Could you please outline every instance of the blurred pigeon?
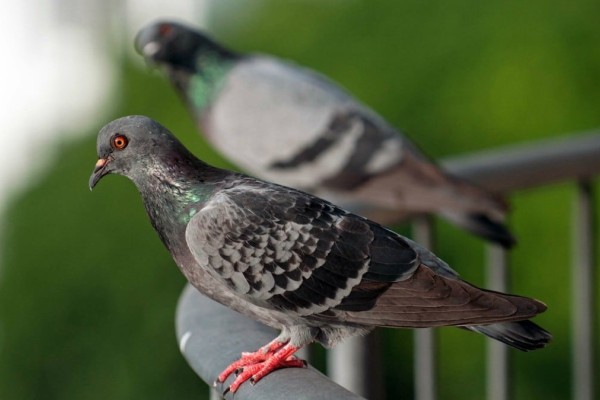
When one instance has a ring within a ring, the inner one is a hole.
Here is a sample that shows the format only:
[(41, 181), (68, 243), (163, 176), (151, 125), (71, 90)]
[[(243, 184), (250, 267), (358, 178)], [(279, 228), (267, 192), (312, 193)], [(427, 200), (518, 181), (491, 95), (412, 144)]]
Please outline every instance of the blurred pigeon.
[(503, 224), (506, 206), (503, 201), (478, 187), (445, 173), (429, 160), (411, 143), (380, 116), (357, 100), (335, 83), (314, 72), (268, 56), (238, 54), (224, 48), (197, 30), (176, 23), (159, 22), (142, 29), (136, 39), (136, 48), (149, 62), (163, 67), (209, 140), (219, 151), (243, 169), (260, 178), (300, 189), (325, 198), (384, 224), (392, 224), (415, 214), (436, 213), (471, 232), (508, 247), (514, 244), (514, 238)]
[(464, 281), (445, 263), (423, 247), (369, 220), (346, 211), (326, 201), (306, 193), (210, 166), (196, 158), (165, 128), (145, 116), (128, 116), (112, 122), (100, 130), (97, 143), (98, 161), (90, 178), (90, 189), (108, 173), (122, 174), (132, 180), (138, 188), (153, 226), (189, 282), (210, 298), (281, 331), (277, 338), (254, 353), (245, 353), (219, 376), (218, 381), (223, 382), (232, 372), (242, 370), (229, 388), (233, 392), (247, 379), (256, 382), (277, 368), (302, 366), (304, 362), (292, 356), (299, 349), (314, 340), (329, 348), (349, 336), (365, 334), (377, 326), (414, 328), (444, 326), (457, 326), (481, 333), (524, 351), (545, 347), (551, 338), (550, 334), (528, 320), (547, 308), (537, 300), (480, 289)]

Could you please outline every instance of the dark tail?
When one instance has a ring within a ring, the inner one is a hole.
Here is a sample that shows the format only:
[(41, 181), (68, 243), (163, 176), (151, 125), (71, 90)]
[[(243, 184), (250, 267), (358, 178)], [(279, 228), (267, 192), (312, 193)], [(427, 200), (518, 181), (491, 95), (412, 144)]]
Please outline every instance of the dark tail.
[(460, 215), (454, 214), (450, 215), (445, 213), (444, 216), (452, 222), (472, 233), (499, 244), (505, 248), (511, 248), (516, 244), (516, 240), (509, 230), (503, 223), (495, 221), (483, 214), (472, 214)]
[(513, 347), (523, 351), (528, 351), (542, 348), (546, 346), (552, 338), (551, 334), (536, 324), (528, 320), (521, 321), (473, 326), (466, 326), (463, 328), (480, 333)]

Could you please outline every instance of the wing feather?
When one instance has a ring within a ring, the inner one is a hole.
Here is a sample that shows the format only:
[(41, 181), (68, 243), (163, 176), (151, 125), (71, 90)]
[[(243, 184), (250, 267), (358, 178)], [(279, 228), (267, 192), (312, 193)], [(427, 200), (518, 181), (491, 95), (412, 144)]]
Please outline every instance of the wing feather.
[(247, 179), (220, 191), (190, 220), (186, 232), (186, 241), (192, 253), (203, 267), (233, 291), (258, 304), (304, 315), (318, 314), (339, 306), (355, 309), (369, 309), (383, 292), (381, 285), (368, 285), (369, 280), (395, 281), (409, 277), (417, 266), (417, 253), (402, 238), (371, 222), (342, 210), (325, 201), (298, 191)]
[(344, 211), (327, 202), (301, 192), (251, 179), (241, 177), (212, 197), (191, 220), (186, 230), (186, 240), (190, 250), (200, 265), (238, 295), (260, 306), (281, 310), (303, 317), (371, 326), (418, 327), (483, 324), (524, 320), (544, 311), (545, 306), (536, 300), (479, 289), (461, 280), (453, 270), (423, 247), (363, 218)]

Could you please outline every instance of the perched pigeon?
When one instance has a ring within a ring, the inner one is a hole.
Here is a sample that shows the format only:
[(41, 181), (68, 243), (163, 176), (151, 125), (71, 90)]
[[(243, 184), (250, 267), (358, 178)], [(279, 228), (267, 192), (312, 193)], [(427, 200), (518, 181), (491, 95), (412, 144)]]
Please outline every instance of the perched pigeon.
[(243, 369), (229, 388), (233, 392), (246, 380), (257, 381), (275, 369), (304, 364), (292, 355), (308, 343), (315, 341), (329, 347), (350, 336), (364, 334), (378, 326), (415, 328), (442, 326), (457, 326), (478, 332), (525, 351), (544, 347), (552, 336), (529, 320), (547, 308), (537, 300), (480, 289), (462, 280), (449, 266), (426, 249), (372, 221), (348, 212), (326, 201), (306, 193), (210, 166), (196, 158), (165, 128), (145, 116), (128, 116), (112, 122), (100, 130), (97, 143), (98, 161), (88, 183), (92, 189), (104, 175), (114, 173), (126, 176), (137, 186), (152, 224), (186, 278), (201, 292), (218, 302), (282, 331), (277, 338), (254, 353), (245, 353), (219, 376), (220, 383), (239, 368)]
[(236, 164), (257, 177), (303, 190), (325, 198), (384, 224), (394, 223), (415, 214), (437, 213), (467, 230), (508, 247), (514, 244), (514, 238), (503, 224), (506, 206), (503, 201), (479, 188), (445, 173), (429, 160), (411, 143), (380, 116), (357, 100), (335, 83), (314, 72), (268, 56), (238, 54), (224, 48), (196, 30), (176, 23), (163, 22), (153, 24), (142, 30), (136, 38), (136, 48), (150, 63), (162, 66), (194, 115), (198, 125), (217, 149)]

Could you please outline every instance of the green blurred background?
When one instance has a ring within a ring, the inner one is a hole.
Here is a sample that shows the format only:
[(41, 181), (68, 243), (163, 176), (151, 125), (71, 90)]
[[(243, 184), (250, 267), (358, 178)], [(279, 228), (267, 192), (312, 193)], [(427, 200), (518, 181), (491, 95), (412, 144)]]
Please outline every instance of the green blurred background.
[[(174, 308), (184, 280), (148, 223), (139, 197), (131, 183), (120, 177), (107, 178), (90, 194), (86, 183), (96, 158), (95, 139), (97, 130), (111, 119), (130, 114), (146, 114), (166, 125), (207, 162), (230, 167), (199, 138), (187, 113), (163, 77), (116, 50), (113, 63), (118, 66), (119, 82), (110, 108), (82, 140), (58, 140), (59, 154), (54, 164), (20, 193), (13, 195), (4, 215), (0, 286), (0, 399), (202, 399), (208, 387), (196, 377), (179, 354), (174, 333)], [(600, 125), (600, 1), (564, 1), (555, 0), (485, 2), (473, 0), (287, 1), (270, 0), (233, 6), (231, 1), (214, 2), (209, 19), (212, 35), (237, 50), (271, 53), (319, 70), (343, 85), (401, 129), (433, 158), (595, 129)], [(570, 237), (574, 183), (566, 183), (510, 195), (513, 211), (509, 222), (520, 242), (511, 256), (512, 291), (544, 300), (550, 310), (535, 320), (552, 332), (556, 338), (548, 349), (526, 354), (511, 350), (515, 399), (562, 399), (570, 397)], [(479, 399), (484, 397), (484, 338), (457, 329), (440, 329), (440, 399)], [(441, 222), (436, 225), (437, 253), (471, 282), (483, 285), (484, 246), (482, 242)], [(386, 330), (383, 371), (388, 399), (412, 398), (412, 333)], [(133, 38), (124, 39), (130, 49)]]

